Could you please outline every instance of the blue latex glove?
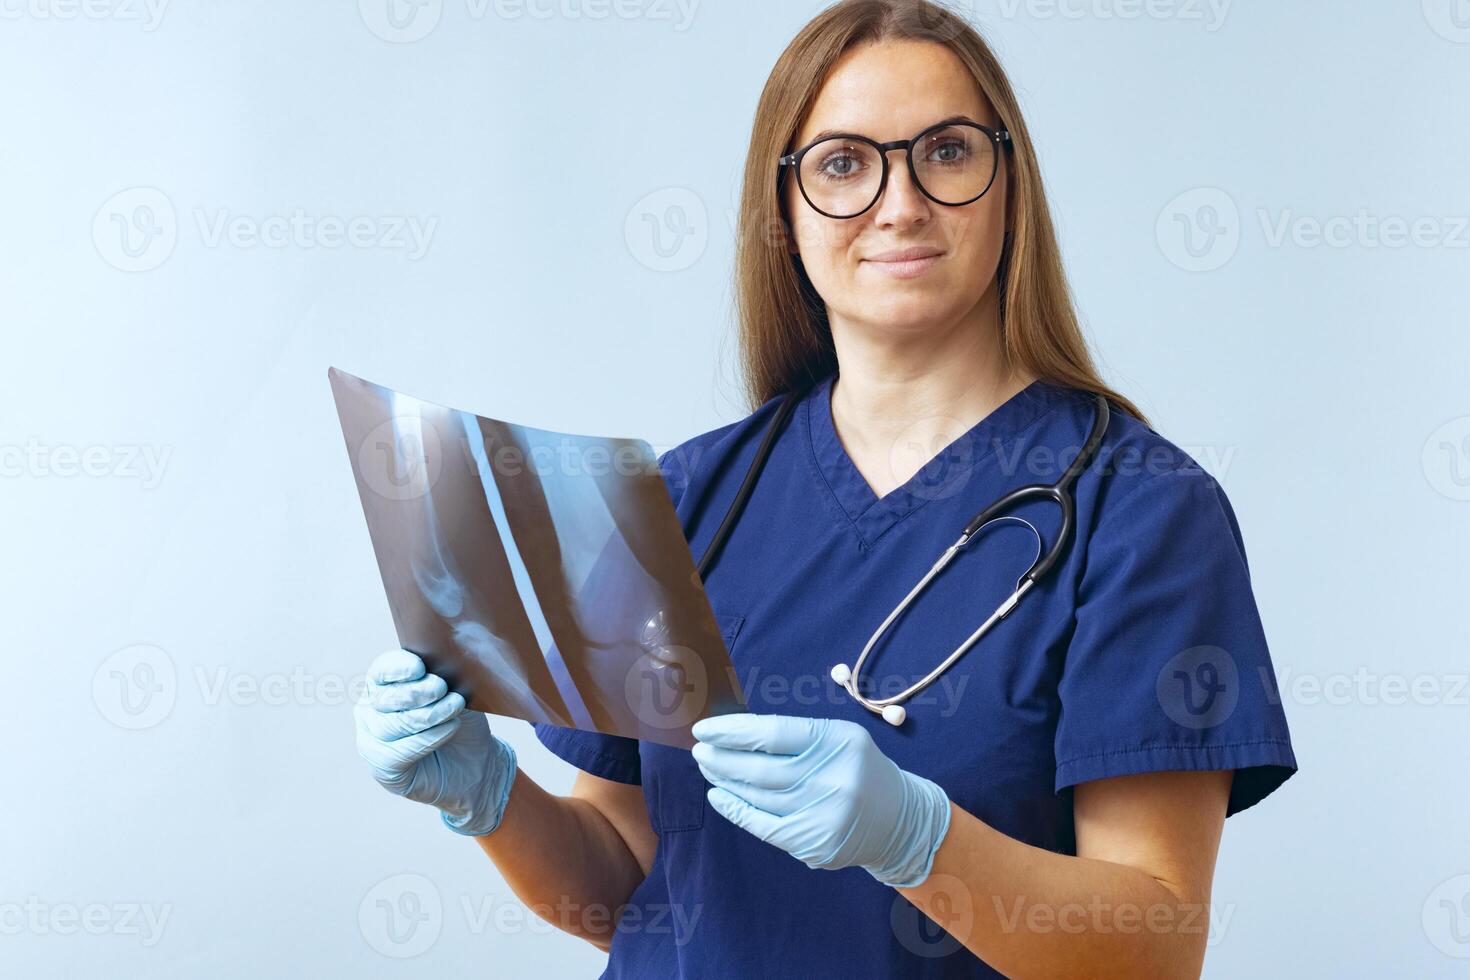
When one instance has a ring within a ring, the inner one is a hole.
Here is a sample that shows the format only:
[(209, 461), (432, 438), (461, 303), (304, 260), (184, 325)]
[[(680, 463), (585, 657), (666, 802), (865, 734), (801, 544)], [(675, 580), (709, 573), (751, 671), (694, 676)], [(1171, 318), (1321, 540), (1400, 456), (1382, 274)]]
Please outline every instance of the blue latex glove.
[(508, 744), (492, 735), (484, 713), (467, 710), (463, 696), (449, 691), (443, 678), (427, 672), (422, 659), (402, 649), (382, 653), (369, 665), (366, 697), (355, 706), (358, 753), (369, 763), (378, 782), (392, 793), (439, 808), (444, 824), (460, 834), (478, 836), (490, 833), (500, 825), (517, 769), (515, 753)]
[(929, 876), (934, 855), (950, 827), (950, 805), (946, 793), (934, 782), (901, 769), (880, 751), (865, 728), (851, 721), (743, 713), (706, 718), (693, 725), (695, 761), (712, 787), (706, 797), (723, 817), (814, 868), (835, 869), (861, 865), (882, 883), (901, 888), (917, 886)]

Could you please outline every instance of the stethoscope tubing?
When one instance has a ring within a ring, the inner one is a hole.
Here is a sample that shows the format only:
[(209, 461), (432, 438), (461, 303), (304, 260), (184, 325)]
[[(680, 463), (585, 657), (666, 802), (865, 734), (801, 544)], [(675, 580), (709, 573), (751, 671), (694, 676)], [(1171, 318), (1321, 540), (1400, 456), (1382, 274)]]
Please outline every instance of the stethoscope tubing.
[[(1095, 394), (1095, 414), (1090, 432), (1078, 454), (1054, 483), (1028, 485), (1012, 490), (977, 513), (965, 526), (960, 537), (947, 548), (873, 633), (851, 668), (838, 663), (830, 674), (859, 704), (896, 726), (903, 723), (907, 713), (902, 704), (933, 683), (986, 634), (1017, 607), (1023, 597), (1054, 567), (1075, 531), (1075, 507), (1071, 489), (1082, 472), (1096, 458), (1110, 420), (1110, 408), (1104, 395)], [(860, 671), (880, 639), (930, 583), (981, 530), (997, 520), (1012, 520), (1027, 525), (1037, 536), (1037, 557), (1011, 593), (971, 635), (924, 677), (900, 693), (880, 699), (867, 698), (859, 689)], [(732, 530), (768, 458), (776, 436), (806, 392), (795, 388), (784, 397), (767, 428), (735, 497), (696, 567), (701, 581)], [(1054, 543), (1043, 553), (1041, 536), (1029, 521), (1004, 513), (1031, 499), (1047, 499), (1058, 506), (1063, 520)]]

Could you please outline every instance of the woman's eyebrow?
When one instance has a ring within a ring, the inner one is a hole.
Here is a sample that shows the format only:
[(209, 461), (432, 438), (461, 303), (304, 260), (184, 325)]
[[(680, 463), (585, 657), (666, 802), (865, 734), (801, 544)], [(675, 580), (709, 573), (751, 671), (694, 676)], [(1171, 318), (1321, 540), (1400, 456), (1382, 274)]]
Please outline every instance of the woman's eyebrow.
[[(844, 135), (859, 135), (854, 129), (830, 128), (819, 132), (805, 142), (810, 143), (833, 136)], [(981, 125), (978, 121), (962, 114), (948, 117), (921, 129), (927, 129), (933, 126), (954, 124), (963, 122)]]

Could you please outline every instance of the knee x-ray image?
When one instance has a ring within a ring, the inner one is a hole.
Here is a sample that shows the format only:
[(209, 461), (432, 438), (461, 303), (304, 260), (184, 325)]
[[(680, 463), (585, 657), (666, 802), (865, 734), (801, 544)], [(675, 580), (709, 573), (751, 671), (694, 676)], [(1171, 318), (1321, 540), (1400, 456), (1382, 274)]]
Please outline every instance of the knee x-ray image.
[(690, 725), (702, 717), (745, 709), (733, 669), (651, 448), (645, 441), (569, 435), (494, 420), (409, 397), (332, 368), (328, 375), (400, 646), (418, 654), (477, 710), (690, 748)]

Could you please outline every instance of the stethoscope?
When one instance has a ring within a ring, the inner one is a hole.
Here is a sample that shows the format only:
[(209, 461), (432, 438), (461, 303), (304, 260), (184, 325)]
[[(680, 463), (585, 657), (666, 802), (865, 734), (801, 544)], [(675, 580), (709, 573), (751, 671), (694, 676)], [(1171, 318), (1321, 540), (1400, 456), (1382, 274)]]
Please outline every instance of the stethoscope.
[[(1071, 491), (1077, 478), (1096, 456), (1111, 417), (1106, 397), (1095, 394), (1095, 414), (1090, 432), (1079, 453), (1055, 483), (1026, 485), (1011, 491), (976, 514), (967, 524), (959, 538), (949, 546), (901, 602), (879, 625), (851, 667), (839, 663), (830, 670), (831, 677), (865, 708), (882, 716), (890, 725), (900, 726), (907, 716), (903, 703), (935, 681), (981, 638), (1014, 610), (1022, 598), (1053, 568), (1074, 532), (1074, 501)], [(972, 539), (992, 523), (1009, 520), (1027, 526), (1036, 537), (1037, 555), (1031, 567), (1021, 576), (1009, 597), (957, 648), (924, 677), (896, 695), (879, 699), (868, 698), (857, 689), (861, 669), (878, 641), (924, 589)], [(696, 568), (701, 581), (738, 518), (769, 455), (776, 435), (807, 391), (793, 390), (784, 397), (769, 425), (733, 501)], [(1042, 536), (1028, 520), (1003, 513), (1030, 499), (1046, 499), (1058, 505), (1063, 520), (1054, 543), (1042, 554)]]

